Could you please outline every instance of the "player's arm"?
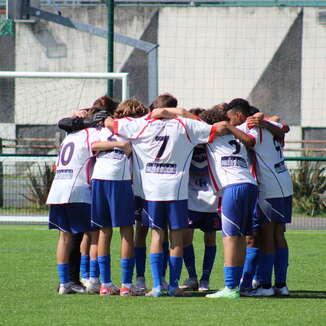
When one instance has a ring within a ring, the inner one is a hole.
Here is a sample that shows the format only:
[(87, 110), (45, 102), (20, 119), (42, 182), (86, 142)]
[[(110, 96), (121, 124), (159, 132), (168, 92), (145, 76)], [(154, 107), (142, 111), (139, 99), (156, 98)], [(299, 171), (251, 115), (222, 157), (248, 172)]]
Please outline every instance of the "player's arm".
[(154, 119), (169, 119), (176, 118), (176, 116), (180, 116), (186, 118), (197, 120), (198, 120), (198, 117), (187, 110), (182, 108), (157, 108), (159, 109), (154, 109), (151, 113), (151, 118)]
[[(90, 117), (85, 118), (77, 116), (69, 117), (59, 120), (58, 125), (59, 128), (69, 133), (69, 132), (78, 131), (86, 128), (95, 127), (99, 125), (107, 116), (108, 112), (104, 110), (102, 110), (95, 113)], [(82, 111), (87, 111), (85, 110), (79, 110)]]
[(120, 141), (97, 141), (99, 142), (94, 142), (91, 146), (93, 152), (98, 152), (110, 150), (115, 148), (119, 148), (124, 151), (125, 154), (128, 155), (131, 153), (132, 149), (130, 144), (128, 143), (130, 142)]
[(229, 123), (225, 121), (223, 121), (223, 123), (225, 127), (229, 132), (233, 134), (235, 138), (236, 138), (241, 142), (247, 147), (254, 147), (256, 142), (254, 137), (245, 133), (239, 129), (233, 126)]

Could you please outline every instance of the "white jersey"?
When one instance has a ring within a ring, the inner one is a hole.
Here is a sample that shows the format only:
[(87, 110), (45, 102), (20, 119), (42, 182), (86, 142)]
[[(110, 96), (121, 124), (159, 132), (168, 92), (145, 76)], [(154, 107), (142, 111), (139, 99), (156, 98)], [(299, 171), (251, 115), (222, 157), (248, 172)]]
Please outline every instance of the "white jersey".
[(141, 181), (139, 192), (144, 194), (143, 198), (147, 200), (154, 201), (184, 200), (188, 198), (189, 167), (191, 161), (193, 149), (198, 143), (206, 143), (215, 136), (215, 128), (205, 123), (198, 121), (184, 118), (168, 119), (152, 119), (145, 117), (136, 119), (117, 119), (114, 124), (115, 133), (127, 138), (131, 140), (133, 148), (133, 157), (136, 170)]
[[(246, 122), (239, 127), (239, 129), (255, 138), (255, 145), (253, 149), (256, 155), (256, 172), (260, 199), (287, 197), (293, 194), (293, 187), (291, 177), (287, 169), (284, 159), (282, 147), (277, 138), (273, 136), (271, 132), (264, 128), (249, 128)], [(282, 125), (278, 123), (269, 121), (271, 123), (282, 129)]]
[(57, 161), (56, 168), (56, 172), (47, 200), (47, 204), (81, 203), (91, 203), (91, 191), (90, 182), (92, 162), (91, 158), (92, 154), (90, 142), (90, 135), (95, 132), (95, 128), (86, 129), (68, 134), (63, 141), (60, 148), (60, 152)]
[(228, 134), (221, 137), (216, 137), (212, 143), (207, 145), (207, 150), (209, 162), (211, 169), (211, 175), (214, 187), (219, 185), (223, 188), (229, 185), (245, 183), (257, 184), (249, 169), (249, 163), (247, 151), (244, 145), (239, 142), (232, 134)]
[[(121, 148), (115, 148), (106, 151), (102, 151), (97, 154), (92, 179), (107, 180), (131, 180), (130, 165), (130, 160)], [(127, 141), (123, 138), (115, 135), (107, 128), (102, 128), (92, 135), (91, 140), (91, 144), (100, 141), (100, 142), (111, 141)]]
[(210, 179), (208, 165), (206, 150), (205, 145), (197, 145), (194, 150), (190, 167), (189, 172), (189, 190), (188, 209), (193, 211), (200, 212), (217, 212), (218, 204), (218, 200)]

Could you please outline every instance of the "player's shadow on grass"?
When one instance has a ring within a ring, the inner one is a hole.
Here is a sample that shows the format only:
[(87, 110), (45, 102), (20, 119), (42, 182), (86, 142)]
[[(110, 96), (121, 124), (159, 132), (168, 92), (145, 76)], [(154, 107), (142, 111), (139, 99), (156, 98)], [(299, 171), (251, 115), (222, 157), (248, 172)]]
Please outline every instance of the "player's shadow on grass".
[(306, 299), (326, 299), (326, 291), (319, 291), (301, 290), (296, 290), (292, 291), (291, 289), (290, 294), (291, 295), (287, 298)]
[[(290, 291), (290, 295), (288, 296), (276, 296), (265, 298), (268, 299), (276, 298), (279, 299), (289, 299), (293, 298), (298, 299), (326, 299), (326, 291), (320, 291), (300, 290), (296, 290), (294, 291)], [(190, 291), (185, 291), (188, 295), (188, 297), (205, 297), (206, 294), (213, 293), (217, 291), (218, 290), (211, 290), (206, 292)], [(264, 298), (262, 297), (255, 297), (256, 298)], [(245, 298), (247, 297), (243, 297), (241, 298)], [(250, 298), (254, 298), (254, 297), (250, 297)]]

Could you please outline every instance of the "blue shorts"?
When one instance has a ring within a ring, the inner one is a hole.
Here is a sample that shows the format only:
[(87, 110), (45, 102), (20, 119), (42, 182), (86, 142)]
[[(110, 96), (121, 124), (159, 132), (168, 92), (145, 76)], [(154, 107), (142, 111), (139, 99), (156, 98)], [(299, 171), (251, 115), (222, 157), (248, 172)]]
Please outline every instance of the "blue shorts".
[(278, 223), (280, 224), (291, 223), (292, 211), (292, 196), (277, 198), (270, 198), (258, 201), (257, 215), (258, 223), (260, 224), (272, 222)]
[(120, 180), (116, 181), (104, 180), (92, 180), (92, 196), (91, 219), (92, 225), (102, 228), (105, 227), (113, 227), (132, 226), (135, 221), (135, 213), (134, 198), (131, 186), (131, 180)]
[(94, 231), (95, 229), (91, 227), (91, 205), (84, 203), (67, 203), (65, 204), (54, 204), (50, 205), (49, 214), (49, 229), (57, 229), (66, 232), (76, 233)]
[(228, 186), (223, 189), (222, 206), (222, 236), (244, 236), (252, 233), (252, 223), (254, 211), (258, 193), (257, 186), (249, 183), (243, 183)]
[(188, 211), (188, 228), (193, 229), (199, 229), (204, 232), (212, 232), (216, 231), (221, 230), (221, 219), (218, 213), (208, 212), (200, 212), (189, 210)]
[(180, 229), (188, 228), (188, 208), (188, 200), (164, 201), (148, 201), (144, 200), (144, 204), (143, 215), (144, 222), (148, 221), (149, 227), (155, 229), (165, 229), (168, 227), (173, 230)]

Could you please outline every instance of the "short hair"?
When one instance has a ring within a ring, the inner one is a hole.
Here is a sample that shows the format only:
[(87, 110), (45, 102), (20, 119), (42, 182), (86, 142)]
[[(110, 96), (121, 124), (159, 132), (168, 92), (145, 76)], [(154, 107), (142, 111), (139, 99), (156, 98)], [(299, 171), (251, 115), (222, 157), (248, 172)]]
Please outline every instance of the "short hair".
[(189, 112), (197, 116), (198, 116), (204, 111), (206, 110), (202, 108), (193, 108), (189, 110)]
[(250, 106), (249, 111), (249, 116), (251, 116), (261, 111), (257, 108), (253, 106)]
[(224, 121), (226, 121), (227, 120), (226, 113), (220, 106), (219, 108), (213, 107), (212, 109), (206, 110), (202, 112), (199, 116), (203, 121), (211, 125), (217, 122)]
[(141, 117), (148, 113), (149, 111), (148, 107), (146, 107), (143, 103), (136, 99), (128, 99), (118, 105), (118, 107), (115, 111), (114, 113), (114, 117), (117, 118), (128, 117), (126, 116), (137, 118), (137, 117)]
[(214, 109), (225, 110), (228, 104), (224, 102), (224, 103), (217, 104), (212, 107), (211, 109)]
[(105, 95), (101, 97), (100, 97), (94, 101), (92, 107), (94, 110), (95, 111), (103, 110), (107, 111), (110, 115), (113, 115), (114, 111), (115, 111), (119, 104), (119, 102), (118, 102), (111, 97), (106, 95)]
[(225, 112), (229, 111), (230, 110), (234, 110), (242, 113), (247, 116), (249, 116), (250, 109), (250, 105), (248, 101), (244, 99), (240, 98), (236, 98), (226, 105)]
[(172, 95), (168, 93), (164, 93), (164, 94), (159, 95), (153, 102), (150, 106), (150, 110), (152, 111), (153, 109), (160, 108), (167, 108), (172, 107), (170, 108), (177, 107), (178, 103), (177, 99)]

